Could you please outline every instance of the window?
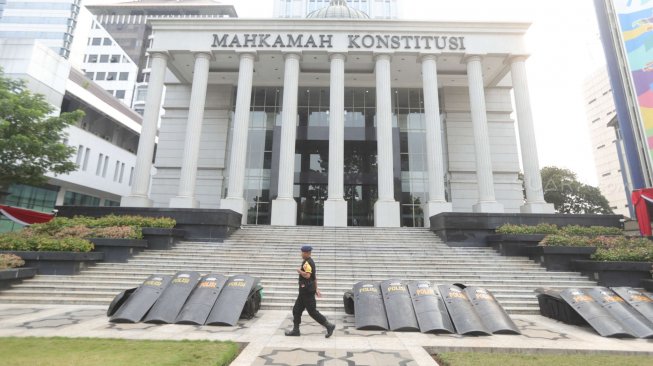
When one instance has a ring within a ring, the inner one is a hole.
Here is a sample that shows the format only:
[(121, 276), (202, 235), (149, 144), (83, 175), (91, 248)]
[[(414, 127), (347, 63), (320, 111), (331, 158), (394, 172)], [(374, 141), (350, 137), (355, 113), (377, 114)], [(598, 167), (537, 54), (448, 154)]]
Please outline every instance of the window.
[(108, 71), (106, 80), (116, 80), (117, 74), (117, 72), (109, 72)]
[(94, 72), (86, 72), (86, 74), (85, 74), (88, 79), (93, 80), (94, 74)]
[(82, 170), (85, 171), (87, 170), (88, 162), (90, 154), (90, 148), (86, 148), (85, 152), (83, 165)]
[(98, 55), (93, 54), (89, 54), (91, 55), (88, 55), (88, 63), (97, 63), (98, 59)]
[(128, 72), (120, 72), (119, 75), (119, 80), (123, 81), (128, 80), (129, 74)]
[(601, 118), (597, 118), (593, 120), (592, 123), (593, 124), (601, 120), (599, 119)]
[(98, 62), (103, 63), (108, 63), (109, 61), (109, 55), (100, 55), (100, 61)]
[(96, 75), (95, 80), (105, 80), (105, 77), (106, 73), (104, 72), (97, 72)]
[(96, 46), (97, 46), (101, 45), (102, 39), (103, 38), (92, 38), (91, 45)]
[(76, 159), (76, 164), (78, 165), (81, 163), (83, 154), (83, 149), (84, 149), (83, 145), (79, 145), (78, 148)]
[(116, 161), (114, 172), (113, 179), (114, 183), (116, 180), (117, 182), (118, 176), (119, 171), (120, 163), (119, 161)]
[(604, 144), (599, 146), (598, 145), (597, 150), (598, 150), (606, 147), (605, 146)]
[(112, 42), (110, 38), (104, 38), (103, 41), (103, 45), (106, 46), (111, 46), (112, 44)]
[(119, 178), (118, 182), (121, 183), (122, 183), (123, 179), (124, 173), (125, 164), (123, 163), (121, 163)]
[(125, 90), (116, 90), (115, 95), (116, 98), (120, 99), (124, 99), (125, 97)]
[(100, 198), (92, 196), (70, 191), (66, 191), (64, 198), (64, 205), (85, 206), (99, 206)]
[(129, 186), (131, 186), (133, 181), (134, 171), (134, 167), (131, 167), (129, 179)]
[(100, 152), (98, 159), (96, 170), (96, 175), (99, 176), (101, 172), (103, 160), (104, 159), (104, 155), (101, 153)]
[(602, 174), (602, 177), (606, 177), (611, 175), (611, 173), (610, 172)]
[(587, 103), (589, 104), (593, 104), (592, 103), (596, 102), (597, 99), (595, 98), (591, 100)]
[(120, 61), (120, 55), (111, 55), (110, 62), (111, 63), (119, 63)]
[(106, 176), (107, 170), (109, 163), (109, 156), (105, 156), (104, 165), (103, 163), (102, 177), (105, 178)]

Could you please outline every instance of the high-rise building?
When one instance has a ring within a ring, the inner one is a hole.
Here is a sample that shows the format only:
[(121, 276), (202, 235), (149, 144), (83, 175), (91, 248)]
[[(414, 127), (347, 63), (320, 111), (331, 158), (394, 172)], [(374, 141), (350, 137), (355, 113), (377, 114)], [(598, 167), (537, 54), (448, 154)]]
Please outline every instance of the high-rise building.
[[(80, 0), (33, 0), (29, 1), (11, 0), (0, 0), (0, 39), (27, 39), (36, 40), (44, 44), (65, 58), (68, 58), (80, 8)], [(5, 1), (4, 10), (2, 6)]]
[(584, 92), (586, 112), (597, 176), (601, 193), (607, 198), (614, 213), (626, 216), (631, 216), (628, 198), (626, 192), (626, 184), (620, 161), (621, 142), (613, 126), (616, 121), (616, 112), (609, 78), (606, 68), (600, 68), (591, 74), (584, 83)]
[(94, 81), (108, 92), (128, 106), (133, 107), (133, 99), (136, 83), (138, 71), (138, 67), (134, 62), (103, 27), (97, 21), (92, 20), (88, 36), (87, 44), (82, 66), (87, 78)]
[[(275, 0), (274, 7), (274, 17), (281, 18), (304, 18), (310, 13), (324, 8), (329, 5), (332, 0)], [(347, 5), (352, 9), (358, 10), (363, 12), (373, 19), (396, 19), (399, 17), (398, 0), (347, 0)], [(337, 0), (341, 2), (346, 0)]]

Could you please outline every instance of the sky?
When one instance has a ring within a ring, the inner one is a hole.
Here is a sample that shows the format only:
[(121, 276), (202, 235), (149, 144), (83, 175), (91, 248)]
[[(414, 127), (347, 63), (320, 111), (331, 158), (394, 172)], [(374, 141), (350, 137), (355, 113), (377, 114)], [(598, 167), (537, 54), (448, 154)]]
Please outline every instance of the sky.
[[(577, 173), (580, 180), (591, 185), (597, 185), (597, 178), (593, 160), (582, 89), (583, 82), (593, 71), (605, 64), (592, 0), (398, 0), (400, 4), (400, 17), (404, 20), (483, 21), (516, 21), (533, 23), (527, 35), (527, 44), (532, 51), (527, 66), (540, 164), (542, 167), (551, 165), (567, 168)], [(273, 13), (273, 0), (221, 0), (220, 2), (234, 5), (240, 18), (270, 18)], [(122, 2), (114, 0), (87, 0), (84, 4)]]

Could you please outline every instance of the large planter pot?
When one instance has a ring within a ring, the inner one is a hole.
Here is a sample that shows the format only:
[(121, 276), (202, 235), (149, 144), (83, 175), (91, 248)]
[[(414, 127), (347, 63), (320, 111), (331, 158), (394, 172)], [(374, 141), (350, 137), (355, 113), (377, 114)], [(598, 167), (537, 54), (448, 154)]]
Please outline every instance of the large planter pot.
[(545, 235), (541, 234), (497, 234), (486, 236), (487, 243), (503, 256), (527, 256), (531, 253), (528, 248), (537, 246), (540, 241), (544, 239)]
[(547, 271), (569, 271), (573, 270), (572, 265), (572, 261), (579, 260), (589, 260), (592, 254), (596, 253), (596, 247), (576, 247), (554, 246), (537, 246), (532, 249), (531, 257), (537, 262), (546, 267)]
[(0, 289), (9, 287), (13, 283), (19, 282), (24, 279), (33, 278), (36, 274), (36, 268), (22, 267), (20, 268), (15, 268), (0, 270)]
[(47, 275), (67, 275), (76, 274), (98, 261), (102, 261), (104, 257), (104, 253), (100, 252), (89, 252), (83, 253), (75, 252), (17, 251), (2, 251), (1, 253), (14, 254), (22, 258), (25, 262), (25, 266), (35, 268), (38, 274)]
[(148, 249), (161, 250), (167, 250), (173, 247), (176, 243), (184, 238), (185, 232), (186, 231), (178, 229), (156, 228), (142, 228), (143, 237), (148, 243)]
[(119, 239), (97, 238), (88, 239), (93, 243), (95, 247), (94, 251), (104, 253), (103, 262), (118, 263), (125, 262), (135, 254), (140, 252), (148, 247), (148, 241), (140, 239)]
[(600, 286), (613, 287), (624, 286), (635, 287), (639, 287), (642, 280), (651, 279), (651, 270), (653, 266), (653, 262), (611, 261), (613, 262), (602, 261), (578, 260), (573, 262), (573, 266), (574, 270), (578, 271), (587, 276), (591, 279), (598, 282)]

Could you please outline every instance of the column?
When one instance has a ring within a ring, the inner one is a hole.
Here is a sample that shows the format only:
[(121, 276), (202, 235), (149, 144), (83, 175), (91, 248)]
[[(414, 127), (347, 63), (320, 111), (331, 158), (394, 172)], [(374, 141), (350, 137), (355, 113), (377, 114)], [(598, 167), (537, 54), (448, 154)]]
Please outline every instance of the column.
[(473, 212), (504, 212), (503, 205), (496, 201), (495, 195), (488, 127), (483, 78), (482, 73), (482, 58), (479, 56), (468, 56), (465, 60), (467, 64), (470, 103), (475, 149), (476, 167), (477, 181), (479, 193), (479, 200), (477, 204), (473, 206)]
[(393, 160), (391, 95), (391, 71), (390, 56), (385, 54), (375, 56), (376, 92), (376, 125), (377, 147), (378, 189), (378, 199), (374, 206), (374, 221), (376, 227), (400, 227), (400, 207), (399, 202), (395, 201), (394, 194), (394, 183)]
[(229, 173), (227, 197), (220, 200), (220, 208), (225, 209), (229, 209), (242, 214), (242, 223), (247, 223), (247, 203), (244, 198), (244, 183), (250, 112), (252, 86), (255, 56), (253, 53), (241, 53), (240, 58), (239, 71), (235, 110), (234, 115), (232, 138), (229, 165)]
[(299, 69), (300, 54), (289, 53), (285, 55), (282, 120), (279, 162), (278, 191), (277, 198), (272, 201), (272, 211), (271, 224), (279, 226), (296, 226), (297, 206), (294, 197), (294, 169), (297, 120), (297, 108)]
[(337, 227), (347, 227), (347, 205), (344, 199), (344, 89), (345, 54), (333, 54), (330, 58), (331, 62), (330, 83), (329, 144), (328, 193), (328, 197), (324, 207), (324, 226)]
[(121, 206), (135, 207), (152, 207), (152, 201), (148, 195), (155, 143), (163, 90), (168, 57), (165, 53), (153, 52), (150, 56), (152, 60), (151, 65), (150, 79), (148, 84), (145, 111), (143, 116), (141, 134), (139, 139), (139, 143), (134, 173), (134, 177), (130, 195), (122, 197), (121, 202)]
[(178, 192), (176, 197), (171, 198), (169, 206), (180, 208), (195, 208), (199, 207), (199, 203), (195, 196), (195, 191), (201, 134), (206, 96), (211, 55), (210, 53), (201, 52), (195, 54), (195, 59), (194, 70), (185, 139)]
[(533, 121), (525, 64), (526, 57), (522, 56), (517, 56), (510, 59), (511, 70), (511, 74), (515, 98), (516, 111), (524, 173), (524, 182), (526, 194), (526, 202), (521, 208), (521, 213), (555, 213), (554, 206), (545, 202), (543, 192)]
[(426, 227), (430, 226), (430, 217), (442, 212), (449, 212), (453, 211), (452, 204), (446, 201), (445, 196), (443, 151), (442, 146), (441, 126), (437, 74), (437, 63), (435, 55), (427, 55), (422, 57), (422, 71), (424, 98), (424, 106), (426, 129), (426, 143), (429, 199), (424, 208), (425, 215), (424, 222)]

